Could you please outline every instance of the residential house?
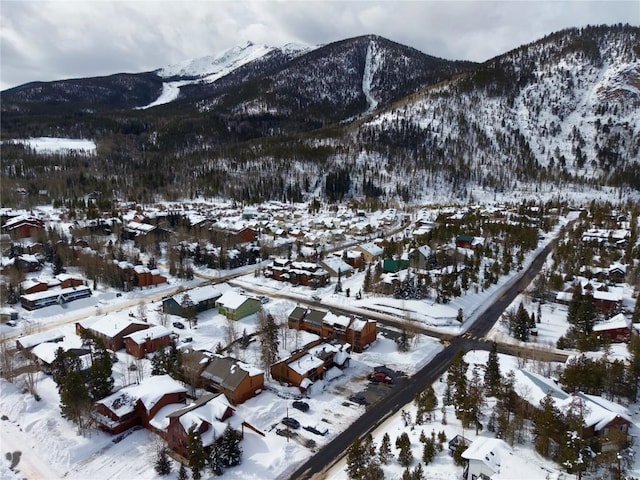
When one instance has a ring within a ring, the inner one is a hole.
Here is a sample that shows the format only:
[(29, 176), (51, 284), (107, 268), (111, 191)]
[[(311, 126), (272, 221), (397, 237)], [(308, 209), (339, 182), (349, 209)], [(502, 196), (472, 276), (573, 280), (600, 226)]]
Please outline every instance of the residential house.
[(71, 275), (69, 274), (63, 273), (59, 274), (55, 277), (59, 284), (60, 288), (65, 288), (78, 287), (84, 285), (85, 283), (84, 279), (78, 276)]
[(484, 242), (484, 238), (480, 237), (476, 237), (464, 234), (461, 234), (456, 236), (455, 242), (455, 246), (459, 248), (464, 248), (473, 249), (478, 245), (482, 245)]
[(139, 359), (144, 358), (146, 354), (156, 352), (163, 348), (168, 346), (171, 342), (171, 330), (159, 325), (154, 325), (148, 328), (136, 331), (123, 337), (126, 351), (131, 355)]
[(554, 381), (523, 369), (515, 370), (516, 391), (527, 391), (527, 397), (522, 399), (529, 403), (532, 408), (536, 409), (546, 394), (550, 393), (555, 405), (561, 412), (565, 413), (571, 408), (578, 406), (584, 414), (585, 438), (593, 437), (600, 442), (603, 451), (615, 449), (616, 445), (610, 440), (612, 430), (616, 430), (622, 438), (627, 436), (631, 423), (631, 416), (627, 408), (615, 403), (596, 396), (579, 393), (570, 394), (561, 389)]
[(124, 348), (124, 337), (125, 337), (135, 332), (148, 329), (151, 325), (146, 322), (115, 312), (108, 314), (98, 319), (92, 319), (76, 323), (76, 334), (87, 334), (92, 337), (103, 342), (105, 347), (115, 352)]
[(273, 379), (292, 385), (297, 386), (304, 392), (317, 380), (323, 378), (323, 374), (325, 369), (325, 364), (323, 360), (312, 355), (304, 349), (293, 353), (287, 358), (275, 363), (271, 367), (271, 374)]
[(372, 242), (362, 244), (355, 247), (355, 249), (361, 252), (363, 258), (366, 263), (370, 263), (378, 260), (382, 256), (384, 251), (383, 248)]
[(43, 232), (44, 232), (44, 221), (33, 216), (17, 216), (6, 221), (2, 228), (7, 233), (14, 239), (21, 239), (34, 237)]
[(23, 281), (20, 285), (21, 291), (22, 289), (23, 294), (31, 294), (45, 291), (49, 289), (48, 283), (34, 278), (30, 278)]
[(324, 286), (329, 283), (330, 277), (329, 273), (318, 265), (311, 262), (290, 261), (286, 259), (275, 259), (271, 265), (266, 268), (264, 276), (280, 281), (287, 281), (295, 285), (302, 285), (316, 288)]
[(319, 262), (321, 267), (328, 272), (331, 276), (336, 277), (340, 276), (343, 278), (348, 278), (353, 274), (354, 270), (353, 266), (346, 262), (340, 257), (330, 256)]
[(304, 330), (318, 335), (324, 339), (336, 339), (342, 342), (349, 343), (355, 352), (361, 352), (371, 343), (377, 338), (377, 325), (375, 321), (362, 319), (341, 315), (336, 315), (331, 312), (296, 307), (290, 314), (288, 318), (288, 322), (289, 328)]
[(195, 306), (196, 314), (216, 307), (216, 302), (222, 295), (222, 291), (212, 285), (205, 286), (197, 287), (187, 291), (169, 297), (165, 297), (162, 304), (164, 313), (181, 316), (186, 318), (187, 313), (182, 306), (183, 299), (186, 293)]
[(260, 300), (252, 297), (248, 297), (233, 290), (229, 290), (216, 300), (216, 306), (218, 309), (219, 313), (231, 320), (238, 320), (255, 313), (259, 311), (262, 307)]
[[(174, 407), (179, 409), (186, 401), (186, 389), (178, 382), (174, 380), (168, 375), (159, 375), (145, 378), (140, 383), (125, 387), (103, 399), (95, 403), (94, 418), (100, 428), (113, 434), (117, 434), (137, 425), (141, 425), (146, 428), (150, 428), (150, 422), (159, 411), (171, 404), (181, 404)], [(156, 428), (151, 429), (161, 434)]]
[(493, 476), (501, 472), (501, 468), (505, 467), (504, 463), (512, 453), (512, 449), (507, 443), (500, 439), (494, 438), (479, 437), (462, 453), (462, 457), (467, 461), (463, 473), (463, 480), (474, 480), (489, 479)]
[(64, 335), (59, 329), (54, 329), (20, 337), (16, 341), (16, 346), (18, 350), (29, 351), (36, 346), (42, 343), (49, 342), (54, 343), (58, 343), (64, 340)]
[(213, 355), (209, 363), (200, 375), (205, 381), (205, 388), (213, 390), (224, 394), (228, 401), (235, 405), (240, 404), (258, 394), (264, 387), (264, 373), (260, 370), (236, 359), (231, 357), (225, 357), (218, 355)]
[(631, 320), (621, 313), (604, 322), (595, 324), (593, 328), (594, 333), (602, 338), (606, 338), (609, 342), (616, 343), (627, 343), (629, 340), (633, 331)]
[(18, 311), (10, 307), (0, 307), (0, 323), (5, 323), (8, 321), (14, 321), (18, 320), (19, 316), (18, 315)]
[(204, 449), (209, 449), (217, 439), (221, 438), (228, 424), (226, 421), (234, 415), (234, 410), (227, 402), (224, 396), (218, 393), (210, 393), (200, 398), (195, 402), (168, 415), (168, 425), (166, 431), (166, 438), (169, 448), (184, 458), (188, 458), (188, 433), (191, 428), (195, 428), (200, 433)]
[(59, 349), (62, 348), (66, 353), (77, 356), (80, 362), (80, 372), (85, 372), (92, 366), (92, 353), (90, 349), (86, 348), (70, 348), (62, 343), (43, 342), (33, 347), (30, 352), (30, 355), (38, 365), (41, 370), (46, 373), (51, 373), (51, 368)]

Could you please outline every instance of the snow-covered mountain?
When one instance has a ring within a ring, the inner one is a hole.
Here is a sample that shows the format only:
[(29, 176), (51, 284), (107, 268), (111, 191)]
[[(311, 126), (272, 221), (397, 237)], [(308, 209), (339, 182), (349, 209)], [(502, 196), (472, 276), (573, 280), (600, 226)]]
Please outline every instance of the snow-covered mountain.
[[(373, 117), (360, 127), (356, 142), (372, 145), (370, 149), (378, 151), (382, 143), (413, 157), (406, 162), (426, 172), (440, 171), (458, 186), (489, 185), (494, 188), (508, 189), (521, 180), (538, 181), (578, 178), (613, 180), (636, 180), (640, 150), (640, 40), (637, 28), (618, 26), (566, 30), (493, 59), (453, 81), (430, 88)], [(419, 189), (425, 175), (419, 175), (406, 185), (409, 190)], [(394, 166), (398, 167), (397, 150)]]
[[(135, 184), (141, 198), (152, 195), (180, 196), (188, 191), (255, 202), (267, 199), (298, 200), (315, 196), (331, 199), (421, 200), (444, 195), (469, 200), (478, 189), (491, 192), (515, 190), (557, 192), (602, 184), (640, 190), (640, 27), (617, 25), (563, 30), (478, 65), (439, 59), (375, 35), (361, 36), (310, 49), (294, 47), (276, 48), (246, 44), (216, 55), (145, 73), (25, 85), (2, 93), (2, 138), (51, 135), (96, 138), (97, 150), (90, 175), (111, 180), (93, 187), (121, 192)], [(24, 152), (4, 150), (3, 162), (21, 172)], [(112, 178), (114, 171), (128, 172)]]
[[(160, 77), (167, 79), (178, 77), (183, 78), (196, 78), (208, 82), (212, 82), (226, 75), (241, 66), (265, 56), (277, 48), (264, 45), (257, 45), (249, 41), (244, 44), (233, 47), (217, 55), (203, 57), (186, 61), (155, 70)], [(293, 56), (299, 55), (313, 49), (313, 47), (291, 44), (286, 44), (281, 50)]]

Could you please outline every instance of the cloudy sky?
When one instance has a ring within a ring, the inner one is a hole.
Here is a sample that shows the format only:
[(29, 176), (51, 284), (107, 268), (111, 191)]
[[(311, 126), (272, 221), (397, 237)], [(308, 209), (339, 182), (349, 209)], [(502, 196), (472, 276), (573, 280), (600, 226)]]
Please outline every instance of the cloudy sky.
[(565, 27), (617, 23), (640, 24), (640, 4), (639, 0), (621, 1), (419, 1), (245, 1), (158, 1), (148, 0), (108, 1), (98, 0), (64, 1), (0, 0), (0, 89), (4, 90), (27, 82), (105, 75), (113, 73), (147, 71), (189, 59), (218, 53), (248, 40), (272, 46), (279, 46), (292, 42), (316, 45), (365, 34), (374, 33), (442, 58), (482, 61)]

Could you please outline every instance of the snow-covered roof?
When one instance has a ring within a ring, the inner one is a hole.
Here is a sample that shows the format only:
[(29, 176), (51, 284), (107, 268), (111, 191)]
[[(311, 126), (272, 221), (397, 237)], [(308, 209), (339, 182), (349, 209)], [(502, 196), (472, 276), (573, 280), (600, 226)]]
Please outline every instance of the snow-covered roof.
[(64, 335), (62, 331), (58, 329), (52, 330), (36, 333), (29, 335), (20, 337), (17, 341), (23, 348), (28, 349), (37, 345), (41, 343), (48, 342), (53, 342), (60, 339), (64, 339)]
[(631, 320), (626, 317), (623, 313), (619, 313), (607, 321), (606, 322), (598, 323), (593, 326), (593, 332), (612, 330), (616, 329), (631, 328)]
[(157, 375), (145, 378), (138, 384), (126, 387), (98, 402), (105, 405), (112, 411), (120, 416), (134, 410), (136, 400), (141, 401), (147, 411), (151, 410), (164, 395), (175, 393), (187, 393), (187, 389), (168, 375)]
[(332, 325), (338, 325), (347, 328), (352, 321), (350, 317), (343, 315), (337, 315), (329, 311), (326, 314), (323, 319), (324, 323)]
[(382, 255), (384, 251), (384, 249), (380, 247), (376, 244), (372, 242), (371, 242), (359, 245), (359, 247), (361, 250), (366, 252), (375, 257)]
[(305, 354), (305, 355), (296, 360), (292, 361), (288, 364), (290, 368), (300, 375), (304, 375), (309, 371), (318, 368), (324, 364), (322, 360), (310, 354)]
[(233, 290), (229, 290), (222, 295), (216, 302), (217, 304), (221, 305), (226, 308), (234, 310), (238, 308), (249, 298)]
[(216, 287), (212, 285), (206, 285), (191, 289), (186, 292), (179, 293), (171, 297), (179, 304), (181, 304), (182, 298), (186, 293), (189, 297), (195, 304), (212, 299), (218, 298), (222, 296), (222, 291)]
[(158, 325), (154, 325), (149, 328), (138, 331), (125, 336), (124, 338), (129, 338), (137, 344), (145, 343), (146, 339), (150, 339), (152, 340), (170, 335), (171, 331), (165, 327)]
[(628, 409), (603, 398), (582, 393), (577, 393), (573, 395), (568, 395), (566, 399), (555, 403), (561, 412), (565, 413), (576, 405), (581, 404), (580, 409), (584, 419), (585, 426), (592, 427), (597, 431), (601, 430), (614, 420), (619, 417), (631, 423), (631, 416)]
[(462, 457), (469, 460), (476, 460), (482, 462), (495, 473), (499, 472), (503, 457), (508, 456), (511, 452), (511, 447), (501, 439), (493, 438), (479, 437), (462, 453)]
[(82, 326), (109, 337), (113, 337), (130, 325), (133, 324), (147, 327), (151, 326), (147, 323), (124, 315), (121, 313), (115, 312), (106, 315), (92, 322), (81, 322)]

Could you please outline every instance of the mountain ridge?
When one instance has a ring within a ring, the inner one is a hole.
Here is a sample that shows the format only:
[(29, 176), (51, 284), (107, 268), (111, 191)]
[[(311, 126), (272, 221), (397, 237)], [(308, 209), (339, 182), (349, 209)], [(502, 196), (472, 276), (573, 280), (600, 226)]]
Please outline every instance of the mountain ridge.
[[(174, 101), (145, 110), (124, 109), (78, 114), (69, 109), (47, 115), (55, 107), (34, 97), (32, 106), (3, 100), (2, 132), (6, 138), (28, 135), (90, 135), (98, 144), (98, 163), (107, 162), (109, 169), (93, 165), (98, 172), (97, 189), (114, 196), (128, 196), (119, 168), (136, 177), (134, 190), (143, 198), (159, 194), (171, 198), (189, 192), (254, 202), (266, 199), (297, 200), (313, 198), (419, 201), (438, 193), (472, 201), (474, 190), (503, 191), (516, 188), (530, 191), (610, 185), (633, 190), (640, 190), (640, 108), (639, 27), (619, 25), (564, 29), (479, 64), (443, 60), (371, 34), (324, 45), (290, 59), (284, 51), (272, 50), (210, 83), (197, 82), (182, 86)], [(157, 99), (165, 80), (149, 78)]]

